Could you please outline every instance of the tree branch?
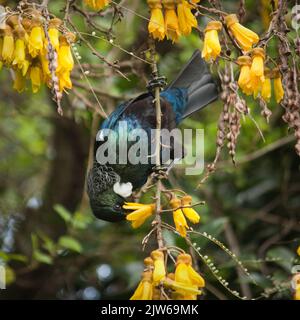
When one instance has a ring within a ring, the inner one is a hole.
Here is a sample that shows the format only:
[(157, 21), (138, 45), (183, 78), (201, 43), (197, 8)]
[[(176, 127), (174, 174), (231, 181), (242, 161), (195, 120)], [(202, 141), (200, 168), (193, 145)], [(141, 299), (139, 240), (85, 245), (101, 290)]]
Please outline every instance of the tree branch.
[[(159, 167), (160, 165), (160, 155), (161, 145), (160, 141), (161, 127), (161, 112), (160, 93), (160, 89), (158, 85), (155, 89), (155, 99), (156, 121), (156, 141), (155, 139), (156, 145), (155, 152), (156, 166)], [(156, 215), (155, 220), (157, 224), (157, 239), (158, 245), (160, 249), (164, 248), (164, 244), (162, 232), (161, 219), (161, 182), (159, 177), (157, 182), (156, 201)], [(152, 67), (152, 74), (155, 79), (158, 75), (158, 71), (156, 62), (155, 58), (155, 45), (154, 40), (150, 39), (150, 45), (149, 43), (151, 53)]]

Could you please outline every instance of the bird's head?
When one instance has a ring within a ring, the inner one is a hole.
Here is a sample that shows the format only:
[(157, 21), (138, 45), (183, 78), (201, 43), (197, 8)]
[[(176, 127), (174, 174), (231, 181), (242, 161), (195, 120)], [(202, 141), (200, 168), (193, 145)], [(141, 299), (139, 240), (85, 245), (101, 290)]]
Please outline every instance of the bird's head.
[(116, 222), (120, 221), (125, 220), (126, 215), (123, 206), (126, 200), (112, 191), (114, 190), (107, 190), (107, 192), (103, 192), (96, 197), (90, 197), (90, 204), (93, 214), (99, 219), (111, 222)]

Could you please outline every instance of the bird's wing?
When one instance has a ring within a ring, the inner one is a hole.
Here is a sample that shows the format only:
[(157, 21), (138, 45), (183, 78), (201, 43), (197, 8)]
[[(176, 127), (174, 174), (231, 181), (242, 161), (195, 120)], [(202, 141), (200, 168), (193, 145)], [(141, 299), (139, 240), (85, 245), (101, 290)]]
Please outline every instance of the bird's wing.
[(135, 98), (122, 103), (114, 110), (102, 124), (101, 127), (101, 129), (113, 129), (116, 125), (117, 123), (124, 113), (131, 105), (139, 100), (146, 98), (151, 94), (147, 93), (144, 93), (142, 94), (141, 94)]

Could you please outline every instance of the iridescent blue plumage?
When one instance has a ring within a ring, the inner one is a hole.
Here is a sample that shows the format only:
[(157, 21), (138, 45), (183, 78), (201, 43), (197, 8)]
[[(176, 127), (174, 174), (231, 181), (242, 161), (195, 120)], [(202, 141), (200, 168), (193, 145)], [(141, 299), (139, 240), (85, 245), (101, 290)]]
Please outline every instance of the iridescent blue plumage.
[[(144, 93), (136, 98), (121, 104), (116, 108), (102, 124), (101, 130), (108, 129), (114, 130), (119, 137), (126, 139), (127, 152), (135, 142), (127, 140), (127, 135), (131, 133), (134, 129), (143, 129), (147, 134), (140, 138), (143, 144), (148, 146), (148, 163), (143, 163), (133, 164), (129, 162), (122, 164), (118, 162), (114, 164), (100, 164), (96, 159), (96, 150), (104, 143), (104, 139), (98, 139), (95, 144), (95, 158), (93, 167), (90, 171), (88, 178), (88, 192), (93, 213), (99, 218), (110, 221), (117, 221), (126, 217), (122, 207), (125, 200), (122, 192), (116, 191), (116, 184), (123, 186), (131, 185), (132, 191), (141, 187), (146, 181), (148, 177), (154, 169), (154, 165), (150, 161), (153, 154), (151, 147), (154, 143), (151, 134), (151, 130), (156, 128), (156, 117), (154, 99), (153, 93)], [(218, 90), (209, 72), (205, 63), (202, 59), (198, 50), (184, 67), (175, 80), (160, 94), (162, 115), (161, 120), (161, 128), (171, 131), (178, 126), (181, 121), (193, 113), (203, 108), (218, 97)], [(120, 157), (120, 150), (124, 143), (119, 142), (116, 152), (118, 157)], [(173, 151), (175, 141), (166, 147)], [(166, 160), (173, 160), (174, 153), (170, 152), (170, 159)]]
[[(169, 88), (169, 89), (162, 91), (160, 95), (162, 99), (164, 99), (170, 104), (175, 115), (175, 120), (177, 125), (180, 123), (187, 104), (188, 98), (188, 90), (185, 88)], [(115, 110), (101, 125), (101, 129), (113, 129), (111, 130), (117, 129), (118, 123), (120, 121), (126, 121), (128, 124), (128, 130), (130, 131), (137, 128), (142, 127), (140, 121), (135, 114), (131, 114), (124, 116), (124, 112), (128, 106), (128, 102), (119, 105)], [(151, 94), (143, 94), (143, 99), (151, 97)]]
[(174, 112), (175, 116), (176, 123), (177, 125), (182, 121), (182, 117), (184, 113), (188, 100), (188, 90), (185, 88), (171, 88), (164, 91), (160, 94), (161, 97), (165, 99), (171, 104), (173, 112)]

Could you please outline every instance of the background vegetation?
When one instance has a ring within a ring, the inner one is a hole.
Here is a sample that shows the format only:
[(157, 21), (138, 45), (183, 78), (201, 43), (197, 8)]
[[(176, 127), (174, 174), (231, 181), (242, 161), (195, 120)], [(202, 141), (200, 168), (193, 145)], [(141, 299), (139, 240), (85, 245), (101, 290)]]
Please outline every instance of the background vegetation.
[[(144, 63), (128, 53), (140, 56), (146, 48), (147, 22), (132, 12), (136, 11), (143, 16), (149, 16), (145, 1), (131, 0), (122, 2), (124, 8), (96, 18), (97, 23), (104, 28), (109, 28), (114, 12), (121, 20), (113, 26), (111, 33), (115, 38), (112, 44), (104, 37), (87, 37), (91, 44), (109, 61), (118, 61), (128, 80), (100, 61), (81, 40), (76, 46), (81, 57), (81, 66), (90, 73), (83, 74), (78, 63), (73, 72), (74, 89), (63, 96), (64, 117), (58, 115), (47, 88), (33, 95), (30, 90), (20, 94), (13, 91), (10, 71), (3, 69), (0, 76), (0, 260), (7, 265), (8, 289), (0, 291), (0, 298), (106, 299), (129, 299), (139, 279), (143, 258), (149, 253), (151, 246), (144, 253), (141, 249), (141, 241), (147, 229), (147, 224), (134, 231), (127, 222), (114, 224), (98, 220), (92, 216), (84, 189), (86, 171), (90, 146), (93, 139), (93, 121), (97, 104), (85, 78), (89, 79), (95, 93), (108, 113), (120, 102), (145, 90), (151, 72)], [(211, 235), (225, 243), (239, 258), (247, 268), (252, 277), (244, 275), (229, 255), (207, 239), (198, 237), (193, 239), (201, 249), (202, 254), (209, 257), (217, 267), (221, 276), (229, 283), (229, 287), (251, 298), (289, 299), (293, 296), (290, 287), (291, 270), (296, 261), (296, 249), (299, 243), (300, 177), (299, 159), (294, 150), (295, 140), (282, 119), (283, 109), (272, 99), (269, 107), (272, 112), (269, 124), (260, 114), (261, 110), (253, 100), (248, 101), (255, 122), (248, 118), (243, 119), (237, 148), (236, 165), (233, 165), (227, 151), (223, 151), (217, 170), (200, 189), (195, 189), (203, 176), (185, 176), (183, 170), (175, 168), (171, 173), (169, 183), (175, 188), (182, 189), (193, 196), (194, 202), (204, 200), (206, 204), (197, 208), (201, 216), (200, 230)], [(158, 44), (160, 74), (171, 80), (194, 50), (203, 47), (199, 35), (195, 32), (174, 45), (167, 40)], [(208, 164), (215, 156), (217, 125), (222, 103), (216, 102), (183, 123), (182, 128), (205, 128), (205, 159)], [(199, 261), (199, 267), (207, 282), (203, 299), (234, 299), (233, 295), (215, 278), (205, 264)], [(246, 15), (244, 23), (260, 34), (265, 30), (263, 1), (246, 0)], [(91, 35), (94, 30), (78, 13), (72, 18), (78, 29)], [(58, 16), (63, 16), (64, 1), (55, 0), (49, 2), (49, 10)], [(169, 234), (164, 234), (168, 242), (185, 246), (182, 239)], [(234, 12), (238, 9), (234, 1), (223, 1), (227, 11)], [(198, 20), (201, 30), (206, 24), (206, 19), (202, 17)], [(7, 1), (4, 5), (15, 6), (17, 2)], [(255, 121), (263, 133), (265, 141), (257, 129)], [(81, 1), (77, 1), (78, 8), (82, 7)]]

